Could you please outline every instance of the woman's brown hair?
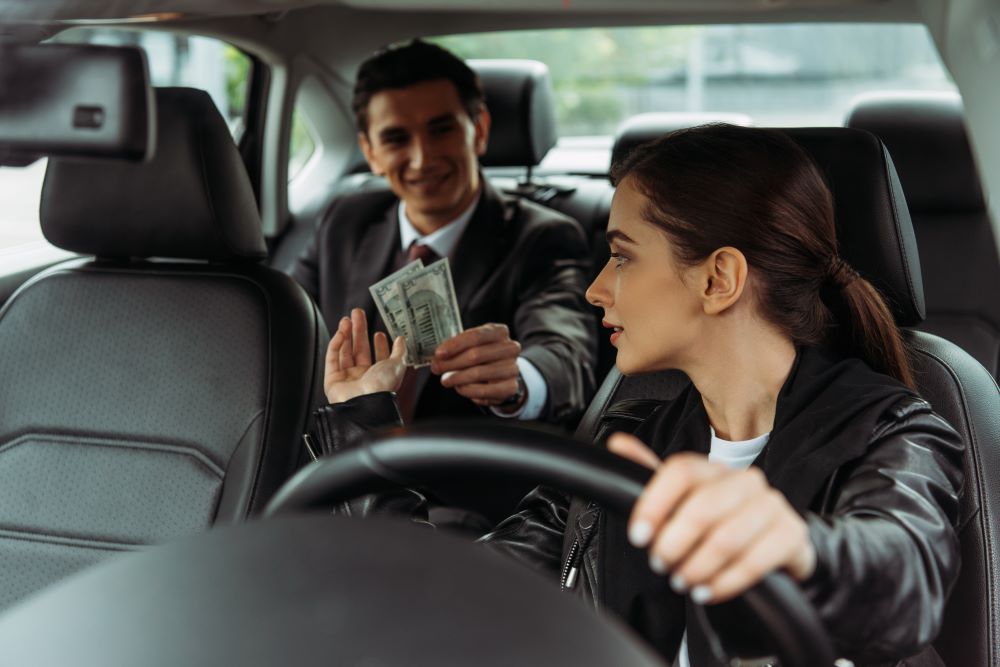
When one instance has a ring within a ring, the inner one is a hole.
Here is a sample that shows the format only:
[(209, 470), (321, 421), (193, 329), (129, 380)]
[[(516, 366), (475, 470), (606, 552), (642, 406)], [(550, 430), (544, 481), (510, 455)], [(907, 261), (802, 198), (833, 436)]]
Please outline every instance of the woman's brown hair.
[(694, 265), (722, 246), (734, 246), (746, 256), (762, 316), (799, 344), (829, 344), (912, 387), (913, 378), (907, 352), (897, 325), (882, 295), (840, 257), (837, 246), (832, 195), (816, 165), (801, 147), (781, 131), (714, 124), (677, 131), (636, 149), (612, 171), (616, 184), (626, 179), (648, 199), (644, 217), (667, 234), (682, 265)]

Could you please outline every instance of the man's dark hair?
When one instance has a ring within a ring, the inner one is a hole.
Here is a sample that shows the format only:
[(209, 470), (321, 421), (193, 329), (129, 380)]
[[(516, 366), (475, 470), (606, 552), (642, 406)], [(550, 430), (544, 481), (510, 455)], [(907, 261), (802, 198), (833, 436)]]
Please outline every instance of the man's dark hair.
[(385, 47), (363, 62), (359, 69), (354, 88), (352, 106), (358, 131), (367, 133), (368, 127), (367, 109), (371, 97), (382, 90), (407, 87), (422, 82), (437, 80), (448, 80), (455, 86), (462, 104), (471, 119), (476, 119), (483, 107), (484, 95), (478, 76), (465, 62), (444, 48), (417, 38), (407, 43)]

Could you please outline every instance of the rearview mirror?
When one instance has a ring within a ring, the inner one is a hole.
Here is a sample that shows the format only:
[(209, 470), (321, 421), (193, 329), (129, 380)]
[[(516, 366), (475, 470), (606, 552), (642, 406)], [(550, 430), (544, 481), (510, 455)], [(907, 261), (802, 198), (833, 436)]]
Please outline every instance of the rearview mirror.
[(140, 48), (68, 44), (0, 45), (0, 164), (14, 166), (27, 164), (41, 156), (117, 158), (138, 161), (146, 160), (154, 152), (155, 108), (145, 55)]

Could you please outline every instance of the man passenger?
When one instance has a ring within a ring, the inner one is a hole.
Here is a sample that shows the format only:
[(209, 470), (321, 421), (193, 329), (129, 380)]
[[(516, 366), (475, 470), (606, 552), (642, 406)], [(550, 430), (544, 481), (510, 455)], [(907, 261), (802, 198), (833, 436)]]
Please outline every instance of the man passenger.
[(356, 327), (362, 311), (372, 329), (377, 322), (369, 286), (419, 257), (427, 264), (439, 258), (449, 258), (465, 331), (439, 345), (430, 368), (409, 369), (398, 399), (405, 420), (482, 414), (486, 409), (499, 416), (571, 425), (582, 413), (594, 391), (595, 346), (593, 313), (584, 296), (589, 276), (589, 252), (583, 232), (575, 221), (536, 204), (500, 193), (483, 177), (477, 158), (486, 151), (491, 120), (477, 75), (460, 59), (437, 45), (417, 40), (378, 52), (359, 67), (352, 104), (361, 148), (373, 173), (385, 177), (391, 191), (367, 191), (340, 197), (332, 204), (310, 245), (296, 262), (291, 275), (313, 296), (332, 332), (352, 316)]

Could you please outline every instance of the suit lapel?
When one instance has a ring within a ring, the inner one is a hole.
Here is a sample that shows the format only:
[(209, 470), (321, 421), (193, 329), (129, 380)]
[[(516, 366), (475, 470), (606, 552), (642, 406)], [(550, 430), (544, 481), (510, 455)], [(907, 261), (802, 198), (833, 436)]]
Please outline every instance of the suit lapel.
[(510, 217), (513, 213), (513, 206), (506, 204), (497, 191), (490, 184), (482, 176), (483, 192), (479, 203), (451, 258), (451, 267), (459, 308), (464, 311), (473, 296), (495, 269), (498, 262), (507, 252), (506, 232), (509, 228)]
[(360, 307), (365, 310), (370, 323), (374, 323), (375, 307), (369, 291), (370, 286), (385, 276), (385, 270), (393, 253), (399, 248), (399, 235), (397, 213), (397, 200), (393, 199), (393, 203), (387, 209), (382, 217), (364, 226), (361, 239), (353, 257), (346, 258), (345, 266), (349, 267), (343, 305), (346, 315), (352, 307)]

